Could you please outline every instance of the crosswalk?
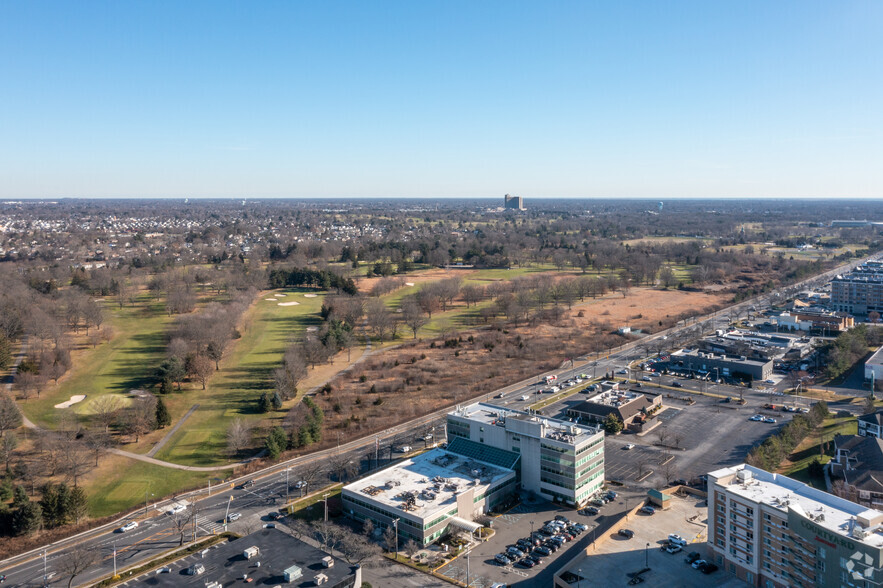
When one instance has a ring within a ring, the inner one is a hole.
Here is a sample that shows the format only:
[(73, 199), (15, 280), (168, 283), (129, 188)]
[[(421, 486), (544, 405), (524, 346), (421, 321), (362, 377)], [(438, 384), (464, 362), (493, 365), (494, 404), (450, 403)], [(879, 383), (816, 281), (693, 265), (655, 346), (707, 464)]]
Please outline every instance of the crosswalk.
[(209, 534), (213, 534), (223, 532), (224, 528), (223, 524), (213, 521), (208, 520), (205, 516), (196, 516), (196, 524), (199, 529)]

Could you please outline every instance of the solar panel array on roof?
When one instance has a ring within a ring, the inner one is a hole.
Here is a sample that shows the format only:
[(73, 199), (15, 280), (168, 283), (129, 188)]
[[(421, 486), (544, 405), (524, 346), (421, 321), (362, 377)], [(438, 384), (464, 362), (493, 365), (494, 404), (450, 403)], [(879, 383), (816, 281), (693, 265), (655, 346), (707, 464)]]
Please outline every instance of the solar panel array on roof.
[(460, 437), (455, 437), (449, 443), (447, 450), (460, 455), (511, 470), (514, 469), (520, 457), (517, 453), (493, 447), (479, 443)]

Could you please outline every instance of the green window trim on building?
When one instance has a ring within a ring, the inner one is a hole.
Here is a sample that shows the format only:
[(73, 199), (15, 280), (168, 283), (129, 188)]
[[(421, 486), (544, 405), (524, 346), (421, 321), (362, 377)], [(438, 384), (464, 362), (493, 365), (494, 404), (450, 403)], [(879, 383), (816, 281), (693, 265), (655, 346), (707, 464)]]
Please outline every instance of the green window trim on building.
[(579, 455), (590, 449), (599, 445), (599, 444), (603, 444), (603, 437), (583, 447), (576, 451), (576, 455)]
[(576, 479), (581, 477), (592, 470), (599, 467), (603, 468), (604, 464), (602, 461), (597, 463), (591, 464), (581, 470), (576, 474)]
[(589, 455), (584, 457), (577, 461), (575, 465), (579, 466), (594, 458), (595, 458), (603, 454), (603, 449), (601, 449)]

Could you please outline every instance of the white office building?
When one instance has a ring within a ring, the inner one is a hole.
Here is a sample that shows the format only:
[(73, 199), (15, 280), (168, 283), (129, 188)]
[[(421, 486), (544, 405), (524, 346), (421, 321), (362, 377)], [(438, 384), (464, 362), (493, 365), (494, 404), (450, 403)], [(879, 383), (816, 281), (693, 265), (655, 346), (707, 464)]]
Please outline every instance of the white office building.
[(460, 445), (477, 445), (496, 448), (520, 456), (515, 465), (521, 490), (532, 491), (545, 498), (571, 505), (582, 505), (600, 489), (604, 481), (604, 434), (602, 428), (576, 424), (529, 413), (507, 409), (484, 403), (478, 403), (459, 407), (447, 417), (447, 434), (452, 447)]

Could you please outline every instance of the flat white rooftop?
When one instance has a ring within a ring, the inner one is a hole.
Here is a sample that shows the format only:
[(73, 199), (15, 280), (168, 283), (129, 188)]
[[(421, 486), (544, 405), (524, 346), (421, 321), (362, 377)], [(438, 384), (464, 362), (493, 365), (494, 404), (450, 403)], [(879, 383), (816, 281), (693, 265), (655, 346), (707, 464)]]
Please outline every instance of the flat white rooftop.
[(866, 360), (865, 365), (874, 365), (878, 366), (883, 365), (883, 346), (881, 346)]
[(487, 488), (507, 478), (516, 476), (513, 471), (436, 448), (406, 460), (345, 486), (344, 490), (354, 493), (359, 499), (377, 502), (415, 517), (426, 518), (441, 511), (447, 513), (456, 507), (456, 495), (473, 487), (479, 495)]
[(861, 537), (851, 532), (856, 518), (860, 517), (869, 520), (879, 519), (883, 513), (838, 497), (782, 475), (770, 473), (745, 464), (710, 472), (709, 477), (721, 478), (745, 470), (751, 472), (751, 479), (744, 484), (734, 477), (730, 484), (719, 484), (732, 494), (743, 497), (753, 502), (767, 504), (787, 514), (789, 508), (810, 518), (819, 526), (829, 531), (876, 548), (883, 548), (883, 528), (879, 525), (870, 528), (868, 533)]
[[(570, 442), (578, 444), (590, 436), (594, 436), (600, 432), (600, 428), (583, 425), (522, 411), (510, 409), (486, 403), (476, 403), (471, 405), (458, 407), (449, 414), (490, 425), (505, 427), (507, 420), (519, 421), (527, 423), (542, 424), (545, 438), (553, 439), (557, 437), (565, 436), (570, 438)], [(529, 434), (527, 430), (521, 429), (518, 434)]]
[(602, 405), (616, 407), (618, 408), (643, 397), (643, 394), (633, 392), (625, 390), (610, 390), (598, 394), (587, 399), (587, 402)]

